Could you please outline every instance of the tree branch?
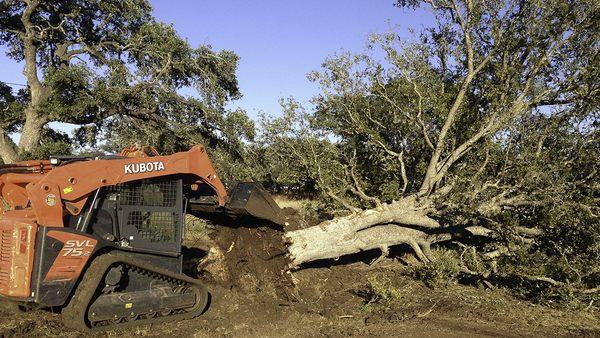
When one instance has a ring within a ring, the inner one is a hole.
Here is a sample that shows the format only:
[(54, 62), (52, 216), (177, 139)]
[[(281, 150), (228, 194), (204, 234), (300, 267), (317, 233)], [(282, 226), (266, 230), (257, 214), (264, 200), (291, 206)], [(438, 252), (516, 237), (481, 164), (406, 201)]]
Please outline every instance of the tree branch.
[(418, 88), (416, 82), (411, 79), (404, 71), (403, 73), (407, 81), (413, 85), (413, 91), (417, 94), (418, 98), (418, 109), (416, 119), (421, 127), (426, 143), (432, 150), (436, 150), (434, 146), (430, 139), (427, 129), (421, 117), (423, 112), (422, 105), (423, 97)]
[(362, 188), (358, 178), (355, 171), (356, 155), (356, 148), (353, 153), (353, 157), (350, 162), (350, 175), (354, 183), (354, 188), (351, 188), (351, 191), (356, 195), (365, 201), (373, 203), (377, 206), (381, 206), (381, 201), (377, 198), (367, 195)]

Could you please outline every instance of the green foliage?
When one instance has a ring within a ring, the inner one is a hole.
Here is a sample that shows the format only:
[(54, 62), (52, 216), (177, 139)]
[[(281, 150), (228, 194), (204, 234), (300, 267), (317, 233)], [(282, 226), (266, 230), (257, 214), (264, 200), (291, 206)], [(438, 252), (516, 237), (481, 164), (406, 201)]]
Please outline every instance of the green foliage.
[(20, 155), (22, 160), (47, 159), (54, 155), (68, 155), (72, 153), (72, 147), (70, 143), (63, 141), (59, 141), (51, 142), (47, 141), (38, 147), (34, 148), (31, 152), (24, 152)]
[(543, 250), (527, 249), (516, 250), (512, 255), (504, 257), (500, 262), (501, 273), (506, 276), (502, 282), (513, 290), (517, 295), (543, 303), (559, 302), (568, 304), (576, 308), (589, 308), (600, 300), (600, 295), (596, 292), (589, 292), (585, 290), (592, 290), (600, 284), (600, 271), (594, 262), (578, 255), (572, 259), (560, 254), (549, 254)]
[[(228, 111), (224, 108), (227, 103), (240, 97), (236, 74), (239, 57), (230, 51), (215, 51), (208, 45), (193, 47), (169, 25), (159, 22), (152, 17), (150, 4), (146, 0), (110, 1), (52, 1), (26, 2), (9, 0), (0, 3), (0, 42), (9, 50), (8, 56), (25, 63), (26, 75), (29, 87), (36, 89), (15, 96), (5, 85), (0, 92), (4, 104), (11, 108), (2, 112), (3, 133), (24, 132), (36, 143), (32, 145), (21, 142), (13, 147), (25, 157), (43, 153), (35, 152), (32, 148), (54, 140), (36, 136), (49, 121), (65, 122), (80, 126), (71, 141), (75, 146), (92, 147), (103, 145), (104, 150), (114, 152), (132, 144), (153, 145), (165, 154), (182, 150), (196, 143), (202, 143), (234, 161), (243, 157), (243, 142), (253, 139), (254, 125), (242, 110)], [(36, 122), (26, 126), (32, 130), (24, 130), (26, 119)]]
[(30, 151), (21, 152), (21, 159), (24, 160), (47, 159), (54, 155), (70, 155), (74, 151), (68, 135), (62, 132), (56, 131), (50, 128), (44, 128), (41, 132), (42, 139), (46, 140), (44, 143)]
[[(518, 293), (537, 300), (559, 300), (588, 305), (594, 295), (581, 291), (596, 288), (600, 283), (600, 271), (597, 263), (600, 257), (600, 222), (597, 203), (598, 193), (596, 164), (600, 159), (597, 138), (597, 117), (590, 115), (583, 120), (578, 116), (583, 110), (573, 110), (552, 116), (537, 114), (527, 119), (522, 119), (505, 141), (507, 146), (500, 148), (485, 148), (490, 154), (488, 163), (478, 174), (474, 172), (460, 184), (460, 189), (472, 192), (456, 198), (461, 205), (470, 206), (471, 216), (484, 209), (492, 217), (478, 222), (500, 228), (503, 241), (508, 245), (509, 253), (497, 262), (498, 272), (503, 275), (545, 277), (557, 282), (535, 281), (514, 277), (521, 282), (511, 285)], [(500, 194), (506, 194), (507, 187), (519, 187), (514, 201), (506, 201), (504, 206), (496, 204), (494, 208), (476, 203), (481, 200), (493, 199)], [(543, 230), (542, 234), (532, 242), (510, 230), (517, 226), (533, 227)], [(494, 178), (495, 185), (484, 188), (486, 180), (472, 178), (478, 176)]]
[[(494, 269), (493, 263), (494, 262), (484, 256), (480, 251), (476, 250), (476, 248), (471, 246), (472, 247), (465, 247), (460, 253), (459, 258), (460, 266), (464, 268), (473, 273), (483, 276), (487, 274)], [(460, 250), (457, 249), (457, 255)]]
[(432, 252), (432, 262), (414, 268), (413, 272), (416, 277), (424, 282), (428, 287), (435, 288), (445, 287), (457, 281), (457, 278), (460, 272), (460, 262), (457, 254), (455, 251), (443, 249), (434, 249)]
[(376, 304), (388, 304), (398, 300), (402, 297), (402, 291), (394, 286), (390, 278), (373, 276), (368, 279), (365, 289), (360, 291), (359, 295), (364, 298), (366, 303), (363, 309), (367, 310), (369, 305)]
[(23, 108), (26, 103), (28, 94), (26, 90), (21, 90), (14, 94), (11, 87), (1, 82), (0, 83), (0, 128), (8, 133), (15, 132), (19, 125)]

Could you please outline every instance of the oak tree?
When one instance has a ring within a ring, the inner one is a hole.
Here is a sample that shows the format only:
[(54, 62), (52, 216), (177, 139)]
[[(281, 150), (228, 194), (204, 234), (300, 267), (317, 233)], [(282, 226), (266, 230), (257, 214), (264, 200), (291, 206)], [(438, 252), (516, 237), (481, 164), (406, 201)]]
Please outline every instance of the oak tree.
[[(599, 159), (598, 136), (600, 36), (600, 4), (596, 1), (517, 1), (431, 0), (427, 1), (398, 1), (400, 7), (426, 7), (434, 13), (437, 25), (425, 29), (412, 40), (402, 40), (394, 32), (373, 37), (370, 48), (383, 51), (384, 59), (368, 53), (356, 55), (345, 53), (333, 56), (324, 62), (322, 71), (311, 74), (310, 79), (320, 85), (322, 92), (313, 99), (315, 110), (306, 110), (292, 99), (285, 103), (285, 116), (267, 121), (265, 143), (278, 149), (277, 163), (285, 163), (313, 181), (324, 198), (346, 210), (346, 215), (327, 220), (316, 226), (287, 233), (291, 265), (295, 267), (314, 260), (334, 258), (365, 250), (380, 249), (385, 256), (391, 246), (407, 243), (424, 263), (432, 260), (431, 244), (479, 237), (481, 255), (487, 259), (507, 259), (519, 248), (540, 253), (537, 257), (563, 257), (574, 270), (582, 272), (599, 254), (597, 164)], [(576, 274), (566, 268), (560, 273), (553, 269), (552, 280), (558, 283), (573, 281)], [(579, 273), (579, 282), (585, 284), (585, 273)]]
[[(0, 133), (0, 156), (4, 162), (12, 162), (35, 155), (36, 149), (53, 146), (56, 142), (70, 143), (68, 136), (50, 128), (47, 123), (55, 121), (77, 125), (74, 139), (82, 145), (96, 146), (97, 140), (110, 149), (133, 143), (150, 144), (167, 151), (177, 150), (187, 144), (201, 142), (213, 147), (219, 145), (234, 152), (240, 147), (240, 139), (253, 134), (252, 124), (242, 111), (228, 111), (224, 108), (227, 102), (240, 97), (236, 75), (238, 56), (230, 51), (215, 52), (209, 45), (193, 47), (170, 26), (153, 19), (151, 5), (145, 0), (80, 0), (5, 0), (0, 3), (0, 41), (6, 48), (8, 57), (23, 65), (23, 73), (27, 81), (26, 89), (14, 94), (3, 85), (3, 115)], [(16, 145), (9, 136), (12, 132), (20, 135)]]

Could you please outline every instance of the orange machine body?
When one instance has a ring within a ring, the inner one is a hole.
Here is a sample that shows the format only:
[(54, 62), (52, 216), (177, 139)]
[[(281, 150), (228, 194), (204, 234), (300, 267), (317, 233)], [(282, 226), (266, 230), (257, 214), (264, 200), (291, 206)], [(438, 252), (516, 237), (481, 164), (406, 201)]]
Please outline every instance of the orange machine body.
[[(102, 187), (139, 180), (172, 175), (187, 175), (192, 189), (207, 188), (214, 192), (215, 204), (223, 206), (227, 198), (225, 188), (216, 173), (203, 146), (197, 144), (188, 151), (160, 157), (154, 149), (151, 153), (130, 148), (123, 151), (120, 156), (103, 159), (80, 159), (65, 162), (60, 165), (53, 165), (51, 161), (28, 161), (6, 166), (0, 169), (0, 194), (4, 211), (0, 216), (0, 295), (30, 302), (35, 295), (32, 279), (37, 279), (35, 283), (57, 284), (74, 281), (80, 275), (96, 248), (96, 240), (83, 233), (77, 233), (65, 227), (65, 217), (80, 215), (89, 197)], [(42, 237), (50, 239), (58, 249), (52, 262), (37, 262), (36, 243), (41, 243)], [(52, 264), (46, 271), (38, 267), (43, 264)], [(44, 275), (34, 276), (33, 270), (44, 271)]]
[(19, 210), (5, 212), (0, 219), (0, 294), (10, 297), (22, 298), (30, 296), (30, 284), (33, 266), (34, 254), (34, 246), (36, 238), (37, 226), (33, 213), (31, 211)]

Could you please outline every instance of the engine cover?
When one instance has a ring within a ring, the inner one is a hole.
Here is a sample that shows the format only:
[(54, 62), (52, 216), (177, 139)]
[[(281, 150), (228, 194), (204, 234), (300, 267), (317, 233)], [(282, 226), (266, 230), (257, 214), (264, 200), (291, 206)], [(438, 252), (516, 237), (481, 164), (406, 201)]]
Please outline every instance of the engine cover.
[(33, 212), (24, 210), (12, 210), (0, 215), (0, 295), (17, 298), (27, 298), (31, 296), (31, 279), (34, 261), (36, 233), (37, 231), (37, 225), (34, 221), (34, 217)]

